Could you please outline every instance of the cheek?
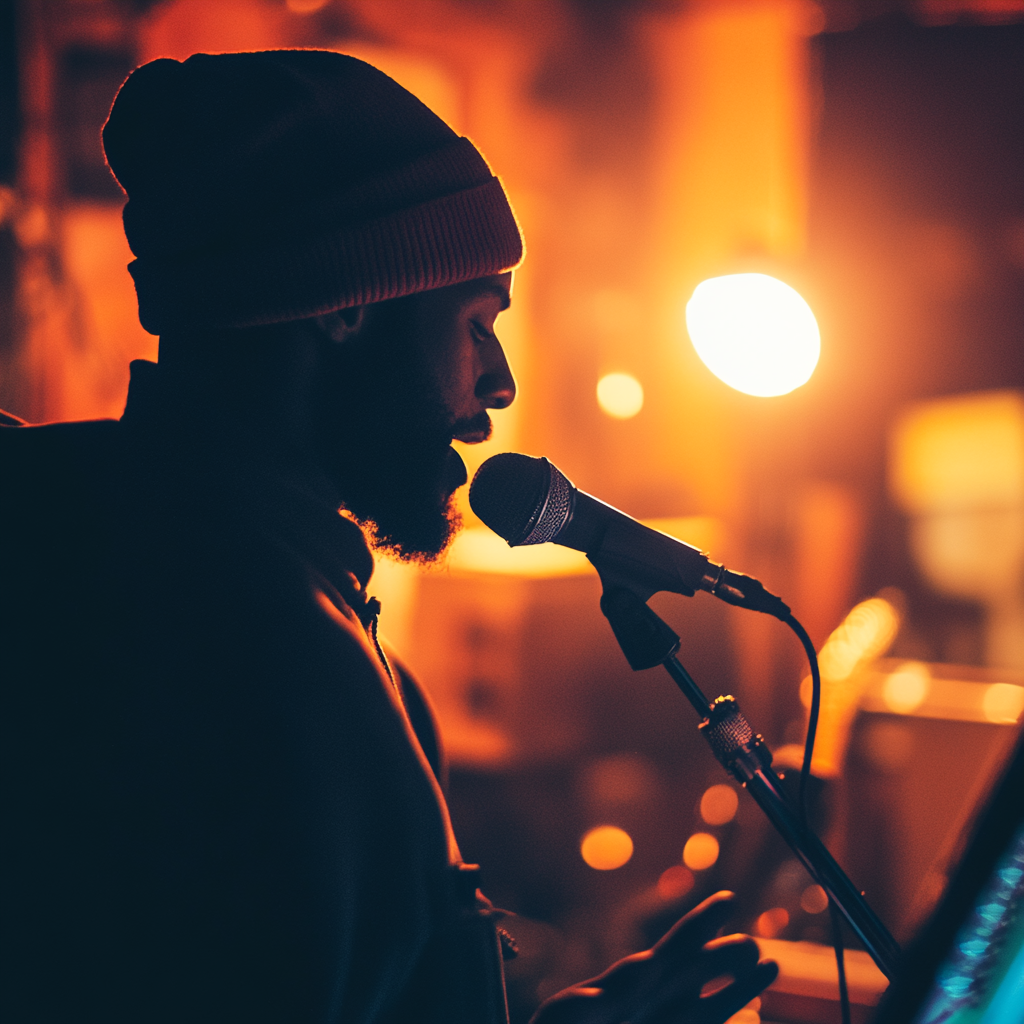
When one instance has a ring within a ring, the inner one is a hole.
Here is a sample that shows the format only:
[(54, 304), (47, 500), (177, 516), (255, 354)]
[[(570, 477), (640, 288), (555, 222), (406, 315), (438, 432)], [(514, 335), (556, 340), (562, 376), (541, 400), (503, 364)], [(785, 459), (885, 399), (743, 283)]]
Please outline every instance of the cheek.
[(457, 414), (472, 403), (475, 397), (475, 389), (478, 372), (476, 347), (470, 342), (450, 345), (435, 365), (434, 377), (438, 393), (448, 408)]

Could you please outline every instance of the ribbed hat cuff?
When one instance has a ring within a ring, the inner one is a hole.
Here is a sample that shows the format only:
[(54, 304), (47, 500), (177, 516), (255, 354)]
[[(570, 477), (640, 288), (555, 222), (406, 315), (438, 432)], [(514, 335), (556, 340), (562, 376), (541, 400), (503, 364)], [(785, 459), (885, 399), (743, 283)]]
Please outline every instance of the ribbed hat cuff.
[(150, 333), (161, 334), (171, 330), (239, 328), (302, 319), (341, 309), (433, 289), (513, 269), (524, 256), (521, 235), (499, 180), (493, 177), (484, 184), (316, 238), (291, 240), (273, 245), (198, 255), (186, 260), (135, 259), (128, 267), (135, 281), (141, 325)]

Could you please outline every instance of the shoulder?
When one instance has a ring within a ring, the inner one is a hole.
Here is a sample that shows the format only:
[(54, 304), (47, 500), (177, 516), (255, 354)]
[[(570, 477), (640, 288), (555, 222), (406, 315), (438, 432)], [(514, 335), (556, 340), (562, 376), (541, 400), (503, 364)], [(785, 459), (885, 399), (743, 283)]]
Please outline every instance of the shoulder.
[(0, 444), (5, 450), (18, 451), (33, 447), (39, 450), (58, 452), (100, 443), (120, 434), (123, 428), (120, 421), (107, 419), (102, 420), (57, 422), (35, 425), (28, 424), (0, 410)]
[(98, 464), (109, 460), (122, 434), (120, 422), (112, 420), (55, 423), (35, 426), (19, 425), (0, 420), (0, 461), (11, 495), (16, 494), (15, 488), (25, 489), (41, 486), (58, 487), (64, 478), (76, 477), (81, 478), (95, 473)]

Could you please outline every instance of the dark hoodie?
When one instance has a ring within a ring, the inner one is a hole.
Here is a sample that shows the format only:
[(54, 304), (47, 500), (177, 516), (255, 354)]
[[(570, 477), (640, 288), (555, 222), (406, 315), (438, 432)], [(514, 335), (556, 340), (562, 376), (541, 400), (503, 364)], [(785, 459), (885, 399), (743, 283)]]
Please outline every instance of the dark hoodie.
[(2, 927), (0, 1014), (5, 1022), (345, 1021), (493, 1021), (503, 999), (493, 963), (493, 925), (470, 911), (475, 884), (459, 863), (441, 788), (437, 742), (425, 700), (407, 674), (389, 666), (375, 645), (375, 603), (365, 592), (374, 565), (361, 532), (326, 491), (291, 483), (207, 439), (197, 425), (178, 422), (160, 398), (158, 368), (137, 363), (123, 420), (0, 428), (0, 692), (2, 696)]

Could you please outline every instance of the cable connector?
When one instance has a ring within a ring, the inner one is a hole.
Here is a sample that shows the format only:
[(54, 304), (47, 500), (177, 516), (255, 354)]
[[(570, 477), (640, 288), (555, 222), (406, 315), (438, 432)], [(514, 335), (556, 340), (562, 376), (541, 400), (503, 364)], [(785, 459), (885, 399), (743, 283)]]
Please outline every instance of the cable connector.
[(791, 614), (791, 609), (778, 597), (767, 590), (757, 579), (727, 569), (723, 566), (710, 563), (709, 568), (700, 583), (700, 589), (705, 590), (720, 599), (736, 606), (765, 613), (784, 621)]
[(738, 703), (732, 696), (720, 696), (712, 703), (709, 716), (698, 726), (719, 762), (742, 784), (746, 784), (757, 772), (770, 767), (772, 760), (771, 752), (762, 736), (754, 733), (749, 723), (740, 711)]

